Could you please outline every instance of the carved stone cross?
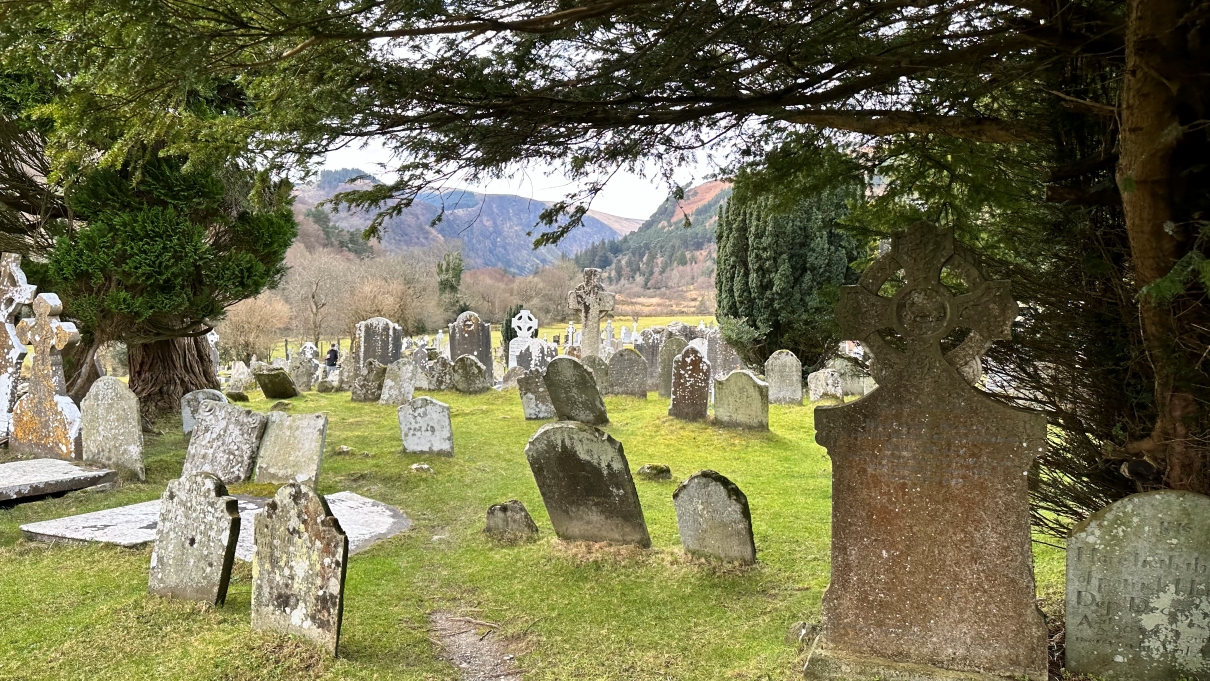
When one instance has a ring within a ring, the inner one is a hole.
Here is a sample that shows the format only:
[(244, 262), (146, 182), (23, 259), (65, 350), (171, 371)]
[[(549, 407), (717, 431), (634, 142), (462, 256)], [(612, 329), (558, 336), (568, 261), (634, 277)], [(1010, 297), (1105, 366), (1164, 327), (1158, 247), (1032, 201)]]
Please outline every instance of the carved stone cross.
[(605, 291), (600, 282), (601, 269), (587, 268), (583, 270), (584, 282), (568, 293), (568, 304), (570, 309), (579, 311), (582, 317), (582, 329), (581, 352), (583, 357), (598, 356), (601, 336), (600, 322), (603, 315), (614, 308), (616, 297), (614, 293)]
[(519, 338), (533, 338), (538, 328), (538, 321), (529, 310), (522, 310), (511, 321), (511, 325), (513, 329), (517, 334)]
[(0, 336), (0, 438), (8, 438), (11, 426), (11, 414), (22, 363), (27, 353), (26, 347), (17, 334), (14, 319), (21, 307), (33, 302), (36, 286), (28, 284), (24, 273), (21, 268), (21, 255), (12, 253), (3, 253), (0, 257), (0, 319), (5, 327)]
[[(863, 398), (838, 407), (816, 407), (817, 440), (833, 459), (832, 578), (823, 600), (823, 634), (805, 670), (806, 679), (833, 681), (880, 677), (919, 680), (965, 678), (1047, 680), (1047, 628), (1037, 607), (1032, 567), (1028, 481), (1031, 463), (1046, 448), (1046, 418), (1040, 413), (1007, 407), (973, 388), (967, 380), (992, 339), (1008, 339), (1018, 308), (1006, 281), (986, 281), (969, 253), (954, 244), (952, 231), (919, 222), (894, 238), (892, 248), (869, 267), (857, 286), (843, 287), (836, 314), (845, 339), (860, 340), (873, 354), (872, 372), (880, 386)], [(946, 354), (940, 342), (955, 329), (970, 329), (965, 341)], [(883, 285), (902, 270), (902, 286), (890, 296), (882, 296)]]
[(73, 322), (61, 322), (57, 316), (62, 312), (62, 303), (55, 293), (39, 293), (33, 303), (35, 318), (21, 320), (16, 329), (20, 341), (33, 347), (34, 356), (32, 361), (28, 393), (18, 401), (13, 413), (10, 447), (15, 453), (32, 454), (45, 457), (79, 458), (80, 412), (72, 400), (66, 396), (61, 353), (79, 342), (80, 336)]

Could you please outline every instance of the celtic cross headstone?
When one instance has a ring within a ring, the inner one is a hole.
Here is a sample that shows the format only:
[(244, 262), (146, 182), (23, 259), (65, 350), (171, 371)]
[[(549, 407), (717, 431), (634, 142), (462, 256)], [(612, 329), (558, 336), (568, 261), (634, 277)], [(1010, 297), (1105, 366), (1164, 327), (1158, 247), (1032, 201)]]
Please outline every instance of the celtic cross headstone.
[(73, 323), (60, 321), (58, 316), (62, 311), (62, 303), (55, 293), (41, 293), (35, 299), (33, 305), (35, 317), (21, 320), (16, 329), (19, 341), (33, 347), (34, 356), (32, 361), (28, 393), (17, 402), (13, 411), (10, 447), (13, 453), (66, 459), (81, 458), (81, 413), (71, 398), (65, 395), (66, 388), (61, 353), (79, 342), (80, 335)]
[[(894, 237), (891, 250), (869, 266), (857, 286), (843, 286), (836, 314), (844, 339), (860, 340), (873, 356), (873, 372), (879, 387), (862, 399), (841, 406), (816, 408), (817, 439), (833, 460), (832, 578), (823, 602), (823, 633), (805, 670), (807, 679), (900, 678), (925, 679), (986, 678), (1047, 679), (1047, 628), (1037, 606), (1032, 564), (1027, 475), (1034, 458), (1046, 448), (1046, 420), (1043, 414), (1005, 406), (973, 388), (958, 370), (976, 362), (993, 339), (1008, 339), (1018, 308), (1006, 281), (986, 281), (969, 253), (954, 244), (953, 231), (918, 222)], [(940, 341), (961, 328), (968, 330), (965, 341), (946, 353)], [(882, 295), (885, 284), (902, 271), (902, 283), (892, 296)], [(961, 289), (957, 293), (941, 282), (944, 268), (948, 281)]]
[(600, 347), (601, 329), (600, 325), (602, 316), (614, 308), (616, 297), (614, 293), (606, 291), (600, 281), (601, 270), (594, 268), (587, 268), (583, 270), (584, 281), (568, 294), (568, 304), (570, 309), (579, 311), (582, 317), (581, 357), (598, 356)]
[(532, 346), (538, 340), (534, 337), (539, 326), (538, 321), (529, 310), (520, 310), (522, 311), (511, 320), (511, 326), (517, 335), (509, 341), (508, 350), (508, 359), (507, 368), (518, 366), (518, 355), (524, 350)]
[(12, 253), (3, 253), (0, 257), (0, 319), (5, 327), (0, 336), (0, 437), (7, 437), (10, 432), (11, 418), (21, 366), (27, 354), (26, 347), (17, 334), (15, 318), (21, 307), (33, 302), (36, 286), (28, 284), (21, 266), (21, 255)]

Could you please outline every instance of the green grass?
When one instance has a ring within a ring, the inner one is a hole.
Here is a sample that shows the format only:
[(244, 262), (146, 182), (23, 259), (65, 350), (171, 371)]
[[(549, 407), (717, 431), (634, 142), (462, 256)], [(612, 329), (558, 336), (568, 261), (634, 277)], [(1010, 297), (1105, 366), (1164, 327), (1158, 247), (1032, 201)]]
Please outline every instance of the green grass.
[[(186, 446), (176, 421), (162, 424), (169, 434), (148, 439), (148, 483), (126, 479), (119, 489), (75, 494), (0, 511), (0, 679), (458, 679), (458, 669), (439, 659), (427, 628), (429, 611), (448, 608), (498, 624), (527, 679), (796, 679), (801, 664), (782, 638), (791, 621), (816, 618), (828, 576), (830, 465), (823, 449), (815, 444), (810, 407), (771, 407), (771, 433), (749, 433), (668, 419), (665, 400), (606, 397), (613, 424), (605, 428), (624, 445), (632, 470), (646, 463), (668, 463), (677, 481), (704, 467), (721, 471), (745, 490), (751, 504), (759, 565), (741, 570), (686, 558), (680, 549), (671, 495), (677, 482), (636, 482), (654, 545), (647, 551), (557, 542), (524, 457), (524, 444), (543, 422), (524, 421), (516, 391), (480, 395), (436, 394), (452, 406), (456, 456), (453, 460), (402, 455), (394, 408), (350, 402), (348, 393), (297, 397), (292, 412), (327, 411), (330, 416), (327, 452), (347, 444), (355, 454), (325, 457), (319, 482), (322, 493), (350, 490), (402, 508), (416, 524), (413, 530), (350, 558), (340, 659), (325, 660), (297, 640), (250, 632), (250, 567), (238, 563), (226, 605), (218, 609), (146, 595), (149, 551), (99, 546), (46, 546), (21, 540), (19, 524), (157, 498), (168, 481), (179, 474)], [(522, 499), (542, 530), (534, 544), (499, 547), (481, 534), (487, 506), (513, 498)], [(1061, 552), (1042, 547), (1037, 577), (1047, 584), (1062, 576)], [(408, 466), (421, 460), (433, 466), (435, 474), (412, 473)], [(267, 494), (272, 488), (247, 486), (232, 491)], [(251, 407), (266, 410), (271, 401), (254, 398)]]

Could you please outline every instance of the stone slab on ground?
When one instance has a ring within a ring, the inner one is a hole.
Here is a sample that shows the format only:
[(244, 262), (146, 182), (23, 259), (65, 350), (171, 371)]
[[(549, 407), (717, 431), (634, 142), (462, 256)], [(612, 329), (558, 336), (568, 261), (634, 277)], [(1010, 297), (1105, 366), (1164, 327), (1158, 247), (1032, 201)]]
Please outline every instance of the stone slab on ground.
[(5, 502), (82, 489), (111, 483), (117, 480), (118, 471), (90, 467), (59, 459), (34, 459), (0, 464), (0, 502)]

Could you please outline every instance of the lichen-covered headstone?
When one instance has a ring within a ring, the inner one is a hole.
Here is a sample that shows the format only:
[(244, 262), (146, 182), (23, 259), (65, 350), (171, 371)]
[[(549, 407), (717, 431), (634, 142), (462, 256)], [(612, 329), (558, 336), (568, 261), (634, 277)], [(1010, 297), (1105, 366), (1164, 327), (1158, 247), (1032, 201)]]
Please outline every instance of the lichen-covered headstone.
[(463, 355), (471, 355), (484, 366), (489, 384), (494, 380), (493, 366), (494, 362), (491, 349), (491, 323), (483, 322), (475, 312), (467, 311), (459, 315), (455, 322), (449, 325), (450, 351), (449, 357), (456, 359)]
[(1066, 671), (1109, 681), (1169, 681), (1210, 678), (1210, 497), (1186, 491), (1164, 490), (1132, 495), (1105, 507), (1075, 527), (1067, 543), (1066, 646)]
[(230, 484), (246, 481), (250, 479), (266, 422), (266, 415), (248, 410), (236, 405), (204, 400), (199, 406), (194, 431), (189, 443), (182, 476), (197, 472), (207, 472), (216, 476), (225, 483)]
[(398, 408), (398, 417), (404, 452), (411, 454), (431, 454), (445, 456), (454, 456), (453, 447), (452, 424), (449, 405), (426, 396), (416, 398)]
[(485, 533), (495, 539), (503, 541), (524, 541), (533, 539), (538, 535), (539, 531), (523, 503), (517, 500), (511, 500), (501, 504), (495, 504), (489, 507), (486, 516)]
[(414, 367), (413, 360), (409, 357), (404, 357), (388, 366), (384, 376), (383, 386), (378, 404), (399, 405), (404, 404), (413, 398), (416, 376), (417, 372)]
[(123, 382), (114, 377), (104, 376), (95, 381), (82, 402), (82, 448), (84, 461), (115, 468), (123, 468), (134, 472), (140, 480), (145, 480), (145, 470), (143, 456), (143, 439), (138, 398)]
[(289, 360), (288, 371), (292, 381), (299, 392), (306, 392), (311, 390), (320, 366), (316, 360), (307, 356), (302, 352), (298, 352)]
[(349, 545), (348, 539), (339, 522), (332, 514), (326, 501), (310, 487), (298, 484), (287, 484), (279, 489), (255, 520), (255, 551), (252, 568), (252, 628), (300, 636), (313, 642), (332, 656), (337, 654), (343, 610), (343, 598)]
[(681, 541), (686, 551), (692, 555), (712, 557), (731, 562), (754, 564), (756, 557), (750, 510), (746, 496), (731, 480), (712, 470), (702, 470), (684, 481), (673, 493), (674, 504)]
[(765, 376), (769, 386), (769, 401), (773, 404), (782, 404), (801, 405), (803, 394), (802, 367), (800, 360), (790, 350), (778, 350), (769, 357), (765, 364)]
[(468, 394), (475, 394), (484, 392), (491, 388), (488, 371), (484, 365), (476, 358), (470, 355), (461, 355), (454, 361), (452, 375), (454, 389), (460, 392)]
[(351, 351), (352, 361), (345, 364), (352, 364), (352, 374), (356, 375), (364, 371), (368, 361), (372, 359), (385, 367), (402, 357), (402, 327), (381, 316), (356, 323)]
[(149, 592), (156, 595), (179, 599), (203, 601), (216, 605), (224, 604), (230, 578), (241, 524), (238, 499), (228, 495), (225, 485), (216, 477), (207, 473), (192, 473), (170, 482), (161, 498), (149, 573)]
[(282, 412), (272, 412), (267, 415), (267, 420), (257, 457), (255, 483), (280, 483), (298, 482), (315, 486), (319, 472), (326, 435), (328, 417), (321, 413), (292, 416)]
[(659, 396), (663, 398), (671, 398), (671, 390), (673, 366), (675, 358), (688, 346), (688, 342), (679, 336), (673, 336), (669, 337), (663, 344), (659, 352), (658, 382), (657, 389)]
[(247, 392), (258, 387), (256, 380), (245, 363), (241, 361), (235, 361), (232, 365), (230, 376), (226, 387), (228, 391), (239, 392)]
[(769, 385), (747, 370), (735, 370), (721, 380), (716, 380), (714, 386), (714, 413), (716, 423), (723, 426), (763, 430), (768, 430), (769, 402)]
[[(696, 347), (688, 346), (671, 361), (671, 396), (668, 414), (672, 417), (690, 421), (701, 421), (708, 419), (708, 413), (710, 393), (711, 371), (709, 363)], [(666, 347), (674, 342), (670, 340)]]
[(575, 422), (558, 422), (542, 426), (526, 445), (526, 456), (557, 536), (564, 540), (634, 544), (647, 549), (651, 543), (641, 506), (621, 443), (595, 427)]
[(356, 402), (378, 402), (382, 395), (386, 372), (387, 368), (375, 359), (368, 359), (354, 380), (351, 389), (351, 401)]
[(733, 371), (743, 368), (743, 363), (738, 354), (723, 338), (719, 327), (715, 326), (708, 330), (704, 336), (705, 342), (707, 347), (706, 356), (711, 365), (714, 377), (721, 378), (728, 375)]
[(637, 338), (634, 344), (634, 349), (640, 353), (646, 361), (648, 370), (647, 383), (647, 390), (659, 390), (659, 370), (660, 354), (664, 341), (664, 335), (652, 329), (645, 329), (637, 334)]
[(583, 272), (583, 282), (568, 293), (568, 304), (570, 309), (579, 313), (583, 322), (580, 349), (582, 358), (599, 355), (601, 330), (600, 326), (602, 317), (614, 308), (617, 294), (606, 291), (600, 282), (601, 270), (596, 268), (585, 268)]
[[(805, 671), (807, 679), (907, 678), (918, 679), (989, 678), (1047, 680), (1047, 625), (1037, 607), (1032, 565), (1028, 472), (1047, 442), (1046, 415), (1006, 406), (973, 389), (956, 370), (986, 349), (986, 339), (1008, 339), (1018, 308), (1006, 281), (985, 281), (970, 255), (954, 243), (952, 230), (918, 222), (894, 237), (892, 249), (865, 270), (858, 285), (842, 287), (836, 317), (844, 339), (859, 340), (871, 354), (879, 389), (864, 398), (841, 406), (815, 408), (816, 438), (832, 459), (833, 487), (831, 581), (823, 600), (823, 633)], [(940, 341), (958, 328), (971, 329), (966, 341), (946, 354)], [(965, 293), (955, 293), (940, 281), (943, 266), (963, 281)], [(879, 295), (884, 283), (902, 270), (902, 284), (891, 298)], [(902, 340), (902, 350), (885, 341), (879, 330), (893, 328)]]
[(602, 395), (609, 394), (611, 382), (610, 368), (608, 364), (602, 356), (586, 356), (581, 360), (581, 364), (591, 372), (598, 390)]
[(593, 426), (608, 424), (609, 420), (605, 407), (592, 373), (577, 360), (570, 357), (560, 357), (550, 363), (544, 375), (545, 384), (551, 401), (560, 420), (578, 421)]
[(212, 389), (202, 389), (189, 392), (182, 396), (180, 403), (183, 433), (191, 433), (195, 425), (195, 417), (199, 404), (203, 401), (229, 402), (227, 398), (222, 392)]
[(416, 376), (416, 388), (426, 390), (449, 390), (453, 388), (453, 369), (451, 361), (446, 357), (435, 350), (430, 350), (425, 353), (423, 364), (419, 359), (415, 360), (419, 370)]
[(118, 472), (110, 469), (98, 469), (63, 460), (42, 458), (0, 463), (0, 502), (26, 499), (114, 483), (118, 478)]
[(252, 368), (253, 375), (262, 392), (267, 399), (288, 399), (296, 397), (300, 394), (286, 368), (282, 366), (258, 364)]
[(529, 420), (551, 419), (556, 417), (556, 411), (546, 387), (544, 375), (536, 372), (527, 372), (517, 378), (517, 384), (525, 418)]
[(5, 327), (0, 333), (0, 437), (8, 437), (11, 430), (11, 414), (16, 400), (21, 366), (27, 354), (27, 349), (17, 332), (16, 317), (22, 306), (33, 303), (36, 286), (28, 284), (21, 266), (21, 255), (13, 253), (3, 253), (0, 257), (0, 322)]
[(623, 348), (614, 354), (609, 361), (610, 383), (608, 393), (612, 394), (625, 395), (646, 399), (648, 370), (647, 363), (640, 353), (631, 348)]
[(810, 402), (818, 402), (822, 401), (836, 403), (842, 402), (844, 393), (841, 378), (837, 372), (829, 368), (825, 368), (811, 373), (808, 377), (808, 397)]
[(63, 373), (61, 352), (78, 344), (80, 336), (73, 323), (60, 321), (58, 316), (62, 311), (62, 304), (56, 293), (37, 294), (33, 304), (34, 318), (22, 319), (15, 329), (20, 342), (33, 346), (33, 355), (27, 393), (17, 401), (12, 414), (12, 428), (9, 445), (10, 451), (16, 455), (69, 459), (81, 456), (81, 421), (79, 409), (65, 393), (66, 383)]

